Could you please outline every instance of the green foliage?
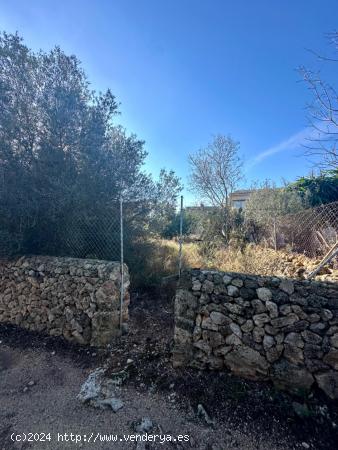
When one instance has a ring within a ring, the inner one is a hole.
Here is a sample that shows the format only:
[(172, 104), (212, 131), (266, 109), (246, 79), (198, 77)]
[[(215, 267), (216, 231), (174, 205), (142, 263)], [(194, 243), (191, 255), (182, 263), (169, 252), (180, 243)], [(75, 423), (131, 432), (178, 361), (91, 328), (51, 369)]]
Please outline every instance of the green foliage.
[(333, 202), (338, 201), (338, 169), (332, 170), (323, 172), (318, 176), (301, 177), (295, 182), (288, 186), (288, 191), (297, 193), (312, 207)]
[(246, 224), (245, 224), (243, 212), (233, 208), (227, 207), (225, 208), (215, 208), (209, 209), (207, 213), (201, 216), (202, 220), (200, 224), (202, 229), (201, 239), (202, 237), (201, 250), (203, 255), (209, 257), (219, 248), (230, 245), (235, 246), (242, 246), (246, 240)]
[(286, 188), (276, 188), (271, 182), (266, 182), (263, 186), (252, 193), (246, 203), (245, 211), (244, 212), (246, 221), (253, 223), (259, 226), (264, 226), (270, 223), (276, 217), (298, 212), (306, 206), (306, 200), (297, 191), (293, 191)]
[[(163, 238), (171, 239), (175, 237), (179, 236), (180, 228), (180, 213), (175, 213), (171, 218), (170, 222), (167, 225), (163, 230), (162, 234), (161, 234)], [(183, 235), (186, 236), (195, 233), (198, 222), (198, 220), (196, 216), (188, 212), (184, 211), (183, 213), (182, 230)]]
[[(118, 112), (118, 103), (110, 90), (104, 93), (97, 93), (92, 90), (77, 58), (65, 54), (58, 46), (49, 52), (34, 53), (25, 46), (19, 36), (3, 33), (0, 37), (0, 245), (4, 255), (27, 253), (107, 258), (112, 259), (118, 257), (113, 251), (118, 241), (119, 196), (123, 195), (125, 206), (126, 254), (127, 262), (133, 248), (133, 241), (140, 240), (155, 216), (171, 214), (180, 188), (179, 180), (173, 172), (161, 171), (159, 180), (155, 181), (142, 170), (146, 155), (144, 142), (115, 123)], [(99, 243), (100, 251), (95, 253), (90, 243), (94, 239)], [(68, 243), (70, 239), (75, 245), (75, 255), (70, 254)], [(116, 221), (115, 228), (111, 228), (112, 217)]]
[(161, 235), (165, 234), (165, 230), (169, 227), (175, 215), (177, 204), (177, 199), (183, 188), (179, 177), (175, 175), (174, 171), (166, 171), (165, 169), (161, 169), (159, 179), (155, 184), (154, 203), (152, 218), (150, 224), (150, 231)]

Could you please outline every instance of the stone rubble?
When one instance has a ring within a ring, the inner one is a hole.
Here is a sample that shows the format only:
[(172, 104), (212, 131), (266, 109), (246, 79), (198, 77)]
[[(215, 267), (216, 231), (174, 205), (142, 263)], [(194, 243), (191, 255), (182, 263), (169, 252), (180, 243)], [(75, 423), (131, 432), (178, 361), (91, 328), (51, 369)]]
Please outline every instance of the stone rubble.
[(153, 421), (149, 418), (147, 417), (145, 417), (141, 419), (134, 424), (133, 423), (133, 428), (136, 433), (149, 433), (153, 430), (154, 426), (154, 425)]
[(175, 325), (173, 361), (175, 367), (188, 365), (200, 369), (227, 369), (243, 377), (256, 380), (272, 380), (277, 387), (298, 393), (310, 389), (315, 383), (332, 399), (338, 399), (338, 285), (332, 282), (296, 280), (194, 269), (183, 273), (176, 293), (175, 306)]
[(102, 409), (110, 409), (115, 413), (123, 407), (123, 403), (121, 399), (116, 396), (116, 381), (105, 377), (105, 370), (102, 368), (98, 368), (89, 375), (87, 379), (83, 384), (77, 398), (83, 403)]
[[(321, 261), (321, 258), (317, 259), (309, 258), (301, 254), (293, 253), (291, 254), (285, 254), (281, 261), (281, 265), (280, 269), (283, 273), (283, 277), (284, 276), (295, 278), (295, 277), (304, 278), (310, 273), (317, 268)], [(333, 281), (338, 282), (338, 261), (336, 257), (332, 262), (322, 267), (318, 273), (315, 278), (318, 281)]]

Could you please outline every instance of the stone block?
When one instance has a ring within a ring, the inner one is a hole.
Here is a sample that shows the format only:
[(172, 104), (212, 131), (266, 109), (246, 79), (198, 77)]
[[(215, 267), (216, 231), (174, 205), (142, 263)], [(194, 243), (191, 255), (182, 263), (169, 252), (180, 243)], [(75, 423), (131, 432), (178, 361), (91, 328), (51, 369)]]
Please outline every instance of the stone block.
[(93, 315), (92, 321), (92, 332), (91, 345), (99, 347), (108, 345), (112, 343), (113, 339), (121, 334), (119, 327), (119, 312), (98, 312)]
[(263, 287), (256, 289), (257, 295), (259, 299), (265, 302), (266, 301), (268, 301), (272, 299), (272, 293), (270, 289)]
[(298, 317), (294, 314), (292, 313), (287, 316), (281, 317), (274, 319), (271, 320), (271, 323), (273, 327), (278, 328), (282, 328), (293, 324), (298, 321)]
[(225, 364), (231, 371), (237, 375), (252, 379), (259, 379), (267, 377), (268, 369), (269, 365), (264, 357), (260, 353), (253, 349), (249, 347), (242, 345), (237, 346), (230, 352), (225, 355), (224, 360)]
[(328, 397), (334, 400), (338, 399), (338, 372), (332, 371), (328, 371), (328, 372), (316, 374), (315, 378), (319, 387), (328, 395)]
[[(264, 327), (264, 323), (265, 324), (269, 322), (270, 322), (270, 318), (267, 313), (263, 313), (255, 315), (253, 317), (254, 322), (257, 327)], [(274, 320), (278, 320), (280, 319), (276, 319)]]
[(273, 365), (273, 375), (272, 380), (275, 386), (282, 389), (293, 392), (293, 393), (300, 394), (305, 391), (309, 391), (315, 381), (312, 375), (306, 368), (297, 366), (282, 358)]

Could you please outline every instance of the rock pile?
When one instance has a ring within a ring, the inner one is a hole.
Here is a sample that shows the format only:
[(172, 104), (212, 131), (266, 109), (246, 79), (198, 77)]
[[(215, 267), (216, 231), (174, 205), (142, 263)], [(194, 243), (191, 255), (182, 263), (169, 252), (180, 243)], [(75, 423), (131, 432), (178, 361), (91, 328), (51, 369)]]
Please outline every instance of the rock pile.
[(334, 283), (285, 279), (241, 274), (198, 270), (194, 270), (183, 273), (176, 295), (175, 306), (175, 344), (173, 360), (175, 366), (189, 365), (198, 368), (221, 369), (226, 368), (241, 376), (252, 379), (272, 380), (278, 387), (297, 392), (310, 389), (315, 382), (332, 398), (338, 398), (338, 285)]
[[(40, 257), (23, 257), (14, 261), (8, 261), (0, 263), (0, 322), (12, 323), (30, 330), (45, 332), (55, 336), (63, 336), (67, 339), (82, 344), (88, 344), (99, 346), (108, 344), (119, 332), (120, 288), (121, 283), (120, 264), (116, 262), (38, 256)], [(125, 293), (123, 315), (124, 322), (128, 319), (128, 313), (129, 295), (128, 290), (129, 282), (128, 271), (125, 267)]]
[[(320, 259), (312, 259), (300, 254), (294, 253), (290, 253), (278, 252), (280, 256), (280, 262), (279, 273), (278, 275), (295, 278), (300, 278), (304, 279), (311, 272), (316, 269), (321, 261)], [(333, 281), (338, 282), (338, 270), (336, 267), (336, 260), (328, 264), (321, 268), (317, 276), (316, 275), (316, 279), (320, 281)]]

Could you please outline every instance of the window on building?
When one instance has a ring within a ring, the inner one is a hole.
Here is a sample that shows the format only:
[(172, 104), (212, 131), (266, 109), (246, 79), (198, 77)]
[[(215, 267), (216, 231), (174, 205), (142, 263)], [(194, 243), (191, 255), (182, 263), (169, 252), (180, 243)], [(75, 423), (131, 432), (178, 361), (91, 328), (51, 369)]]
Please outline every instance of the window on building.
[(243, 208), (241, 209), (243, 209), (245, 205), (245, 200), (234, 200), (233, 203), (233, 207), (237, 209)]

